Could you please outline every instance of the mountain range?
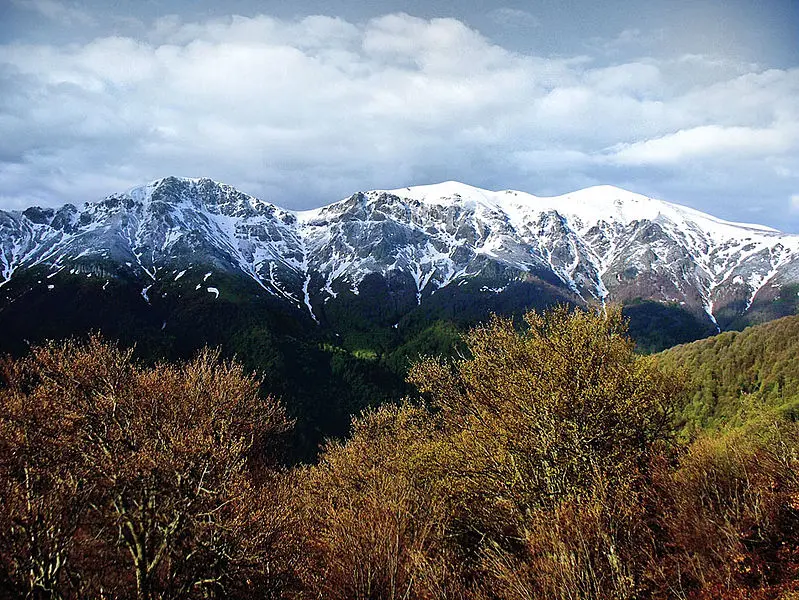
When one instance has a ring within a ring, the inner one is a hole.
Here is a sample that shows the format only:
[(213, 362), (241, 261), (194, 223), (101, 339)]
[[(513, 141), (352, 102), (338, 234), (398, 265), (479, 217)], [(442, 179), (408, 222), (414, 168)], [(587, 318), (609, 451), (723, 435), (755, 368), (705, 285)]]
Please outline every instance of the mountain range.
[(83, 205), (0, 212), (0, 353), (24, 354), (30, 344), (97, 331), (134, 349), (144, 362), (187, 358), (207, 344), (258, 372), (267, 391), (280, 397), (297, 423), (294, 456), (314, 457), (322, 438), (346, 435), (352, 414), (411, 392), (403, 380), (409, 364), (422, 355), (454, 356), (461, 351), (460, 333), (494, 313), (519, 318), (528, 308), (543, 309), (556, 303), (599, 306), (620, 302), (640, 351), (653, 352), (718, 332), (797, 313), (799, 305), (799, 237), (761, 226), (729, 223), (697, 211), (609, 186), (591, 188), (548, 199), (516, 191), (489, 191), (454, 182), (390, 190), (363, 191), (324, 207), (305, 211), (287, 210), (212, 180), (169, 177)]
[(61, 273), (136, 284), (144, 303), (166, 283), (218, 297), (226, 292), (213, 283), (221, 275), (244, 278), (264, 294), (297, 308), (316, 322), (336, 326), (338, 311), (330, 306), (367, 292), (380, 301), (382, 321), (398, 326), (403, 317), (445, 290), (450, 301), (464, 285), (470, 295), (500, 296), (512, 289), (530, 288), (524, 297), (540, 295), (581, 304), (624, 303), (653, 301), (680, 308), (706, 324), (721, 330), (770, 311), (772, 303), (782, 300), (781, 313), (792, 313), (799, 279), (799, 237), (762, 226), (727, 222), (695, 210), (608, 186), (593, 187), (557, 197), (539, 197), (516, 191), (489, 191), (456, 182), (359, 193), (319, 209), (290, 211), (211, 180), (169, 177), (78, 207), (68, 204), (58, 208), (31, 207), (23, 211), (0, 211), (0, 306), (18, 298), (21, 291), (1, 293), (22, 272), (37, 268), (43, 288), (53, 290)]

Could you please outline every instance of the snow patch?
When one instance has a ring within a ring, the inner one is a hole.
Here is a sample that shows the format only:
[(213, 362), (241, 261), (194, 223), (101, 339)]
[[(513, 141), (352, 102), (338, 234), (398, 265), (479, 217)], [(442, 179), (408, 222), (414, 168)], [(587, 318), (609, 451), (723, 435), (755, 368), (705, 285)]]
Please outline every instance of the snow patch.
[(307, 274), (303, 286), (303, 296), (304, 302), (309, 311), (311, 316), (315, 322), (319, 323), (319, 322), (313, 311), (313, 309), (310, 300), (310, 295), (308, 289), (311, 277), (310, 274)]

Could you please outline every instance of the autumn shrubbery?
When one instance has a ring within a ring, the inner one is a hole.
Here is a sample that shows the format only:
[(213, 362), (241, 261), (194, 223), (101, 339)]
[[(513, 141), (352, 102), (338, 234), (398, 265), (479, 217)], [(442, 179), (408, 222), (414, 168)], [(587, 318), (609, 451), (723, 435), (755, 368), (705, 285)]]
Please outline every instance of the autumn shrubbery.
[(662, 494), (669, 505), (660, 520), (670, 542), (668, 555), (659, 564), (664, 582), (687, 595), (690, 590), (701, 590), (700, 597), (722, 598), (737, 592), (742, 597), (765, 598), (788, 598), (790, 590), (799, 590), (799, 423), (782, 420), (774, 413), (764, 410), (762, 414), (742, 427), (702, 437), (688, 447), (681, 456), (678, 467), (663, 477), (667, 488)]
[(408, 375), (421, 397), (368, 411), (354, 419), (349, 440), (328, 442), (315, 465), (281, 468), (280, 447), (290, 425), (278, 403), (258, 393), (258, 380), (207, 351), (188, 364), (145, 368), (132, 363), (128, 353), (97, 339), (36, 348), (27, 358), (5, 363), (2, 402), (0, 462), (0, 582), (14, 597), (61, 598), (98, 597), (128, 598), (265, 597), (365, 599), (791, 598), (799, 573), (799, 425), (763, 409), (745, 424), (685, 443), (674, 438), (674, 423), (684, 397), (682, 378), (662, 371), (652, 359), (635, 355), (618, 309), (601, 314), (562, 307), (545, 314), (529, 313), (521, 334), (509, 320), (496, 318), (465, 336), (466, 357), (448, 363), (431, 357), (418, 362)]
[[(585, 312), (572, 312), (564, 307), (545, 315), (528, 314), (528, 329), (520, 335), (509, 320), (497, 318), (466, 336), (469, 358), (449, 364), (430, 358), (412, 368), (409, 379), (426, 395), (426, 407), (385, 407), (356, 420), (351, 440), (330, 445), (312, 472), (307, 505), (318, 521), (314, 531), (339, 532), (316, 546), (324, 581), (334, 589), (323, 589), (324, 597), (350, 598), (541, 597), (633, 597), (642, 590), (647, 545), (652, 545), (655, 533), (646, 526), (641, 501), (648, 486), (648, 464), (670, 442), (670, 418), (681, 385), (635, 354), (618, 311), (602, 317)], [(376, 534), (386, 543), (400, 540), (388, 561), (364, 550)], [(363, 579), (362, 568), (378, 571), (392, 564), (391, 575)], [(364, 527), (354, 527), (360, 514)]]
[(9, 596), (42, 598), (135, 597), (139, 599), (224, 596), (254, 581), (267, 588), (287, 575), (270, 569), (270, 561), (283, 552), (288, 532), (284, 484), (277, 481), (275, 445), (291, 426), (277, 401), (260, 395), (258, 381), (233, 364), (220, 362), (217, 354), (206, 350), (190, 363), (143, 368), (131, 362), (131, 354), (94, 337), (85, 344), (70, 342), (35, 348), (27, 358), (4, 364), (1, 413), (0, 483), (3, 501), (0, 513), (0, 559)]

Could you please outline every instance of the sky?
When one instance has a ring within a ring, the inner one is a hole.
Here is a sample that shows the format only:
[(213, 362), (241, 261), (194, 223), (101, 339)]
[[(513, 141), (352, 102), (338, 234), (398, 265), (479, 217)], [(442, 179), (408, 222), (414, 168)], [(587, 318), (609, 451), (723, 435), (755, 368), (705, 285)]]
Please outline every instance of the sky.
[(539, 195), (555, 195), (598, 184), (609, 184), (695, 208), (729, 220), (760, 223), (799, 234), (799, 2), (795, 0), (556, 0), (484, 2), (476, 0), (372, 0), (214, 1), (205, 0), (0, 0), (0, 209), (91, 201), (167, 175), (212, 178), (289, 209), (312, 208), (344, 198), (359, 190), (388, 189), (452, 180), (490, 189), (516, 189)]

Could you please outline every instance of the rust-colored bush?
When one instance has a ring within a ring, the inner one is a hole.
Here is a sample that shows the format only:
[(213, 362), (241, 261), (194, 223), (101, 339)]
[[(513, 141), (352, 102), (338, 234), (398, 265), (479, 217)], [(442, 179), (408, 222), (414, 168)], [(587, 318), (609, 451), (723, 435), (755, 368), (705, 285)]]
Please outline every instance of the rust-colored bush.
[(526, 524), (523, 548), (513, 553), (498, 547), (486, 548), (484, 565), (486, 572), (485, 598), (526, 599), (572, 599), (581, 598), (624, 599), (644, 597), (653, 593), (644, 576), (649, 550), (655, 542), (655, 535), (647, 523), (646, 510), (639, 492), (632, 486), (622, 489), (609, 489), (600, 478), (595, 481), (590, 493), (580, 498), (565, 500), (550, 509), (541, 509), (532, 514)]
[(701, 437), (688, 448), (662, 493), (664, 505), (663, 523), (671, 543), (670, 552), (663, 562), (667, 566), (663, 573), (671, 580), (684, 582), (688, 589), (707, 590), (724, 590), (731, 595), (736, 589), (750, 591), (776, 589), (799, 576), (799, 484), (799, 423), (770, 418), (767, 411), (763, 416), (743, 428)]
[(345, 444), (333, 443), (328, 446), (319, 464), (303, 474), (304, 500), (308, 516), (307, 551), (314, 567), (306, 584), (313, 597), (355, 599), (463, 598), (457, 577), (458, 560), (449, 550), (446, 539), (447, 515), (442, 473), (436, 450), (434, 418), (423, 409), (406, 405), (382, 407), (354, 421), (352, 438)]
[(495, 319), (465, 336), (470, 356), (450, 366), (433, 359), (422, 361), (411, 370), (411, 379), (441, 412), (451, 493), (458, 506), (465, 533), (475, 539), (489, 539), (510, 550), (520, 545), (530, 515), (544, 508), (553, 509), (563, 501), (590, 495), (597, 476), (610, 488), (627, 485), (670, 437), (672, 409), (681, 392), (681, 380), (662, 373), (647, 359), (634, 354), (632, 341), (625, 336), (626, 326), (618, 309), (609, 309), (605, 314), (559, 307), (543, 315), (532, 312), (525, 316), (530, 328), (519, 334), (509, 319)]
[(258, 481), (264, 479), (276, 443), (291, 425), (277, 401), (259, 394), (259, 382), (235, 364), (220, 362), (218, 352), (204, 351), (190, 363), (142, 368), (131, 361), (131, 353), (93, 336), (87, 343), (69, 342), (35, 347), (27, 358), (6, 362), (0, 397), (0, 484), (3, 493), (0, 562), (6, 578), (20, 594), (54, 598), (111, 593), (112, 597), (163, 598), (204, 597), (225, 594), (236, 588), (267, 560), (273, 536), (281, 537), (277, 528), (262, 519), (255, 534), (248, 514), (264, 502), (266, 490)]

